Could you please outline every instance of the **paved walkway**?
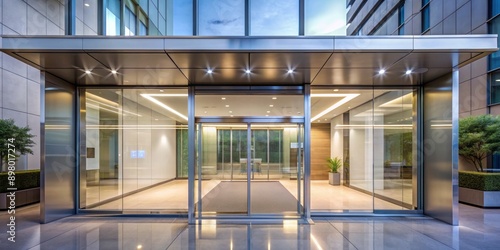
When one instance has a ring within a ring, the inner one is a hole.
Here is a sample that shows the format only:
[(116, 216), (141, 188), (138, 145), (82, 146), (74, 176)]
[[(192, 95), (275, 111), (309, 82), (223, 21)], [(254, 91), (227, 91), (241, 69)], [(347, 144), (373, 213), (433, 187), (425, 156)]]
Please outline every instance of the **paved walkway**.
[(38, 205), (17, 209), (16, 242), (12, 243), (7, 240), (7, 224), (9, 215), (5, 212), (0, 212), (0, 249), (157, 249), (326, 249), (500, 249), (500, 209), (482, 209), (460, 204), (460, 226), (453, 227), (439, 221), (424, 217), (393, 217), (389, 218), (369, 217), (357, 217), (316, 219), (314, 225), (302, 225), (291, 222), (264, 225), (257, 223), (228, 224), (210, 221), (203, 225), (189, 226), (184, 219), (121, 217), (94, 217), (74, 216), (51, 223), (42, 225), (38, 223)]

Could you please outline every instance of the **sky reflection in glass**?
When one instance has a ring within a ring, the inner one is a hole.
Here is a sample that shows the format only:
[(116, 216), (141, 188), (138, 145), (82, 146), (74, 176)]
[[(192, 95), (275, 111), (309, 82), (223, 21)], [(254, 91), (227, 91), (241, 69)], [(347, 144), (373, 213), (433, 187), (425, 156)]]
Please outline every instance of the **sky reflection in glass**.
[(254, 36), (272, 36), (287, 35), (294, 36), (298, 35), (299, 19), (299, 0), (251, 0), (250, 3), (251, 7), (250, 16), (250, 34)]
[(238, 35), (242, 36), (245, 35), (245, 0), (204, 0), (198, 2), (199, 6), (199, 12), (198, 16), (199, 22), (199, 35)]

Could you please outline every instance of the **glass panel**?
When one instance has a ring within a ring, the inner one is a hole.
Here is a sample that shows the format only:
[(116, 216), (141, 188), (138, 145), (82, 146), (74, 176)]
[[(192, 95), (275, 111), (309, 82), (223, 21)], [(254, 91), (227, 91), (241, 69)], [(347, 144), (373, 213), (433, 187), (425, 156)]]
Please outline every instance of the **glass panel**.
[(430, 27), (430, 6), (426, 6), (422, 11), (422, 32), (423, 32), (427, 31)]
[(245, 35), (245, 0), (205, 0), (203, 1), (199, 1), (198, 22), (199, 35), (238, 35), (240, 36)]
[[(336, 211), (340, 212), (351, 211), (371, 212), (375, 209), (380, 210), (403, 210), (416, 208), (417, 178), (412, 174), (418, 172), (414, 157), (417, 153), (413, 142), (416, 140), (416, 108), (413, 90), (389, 89), (364, 90), (358, 89), (338, 89), (333, 91), (329, 89), (313, 89), (311, 96), (311, 113), (313, 118), (311, 126), (311, 209), (318, 211)], [(337, 157), (341, 162), (340, 174), (330, 174), (325, 159)], [(325, 197), (325, 190), (336, 195)]]
[(148, 31), (146, 24), (145, 25), (142, 21), (140, 22), (139, 23), (139, 35), (142, 36), (146, 36), (147, 34), (147, 29)]
[(120, 35), (120, 1), (118, 0), (108, 0), (107, 2), (106, 15), (106, 35), (113, 36)]
[[(153, 211), (158, 212), (187, 211), (187, 149), (187, 122), (184, 118), (187, 114), (187, 91), (183, 89), (164, 90), (160, 95), (156, 90), (130, 89), (123, 90), (117, 89), (86, 89), (83, 107), (86, 107), (84, 120), (86, 135), (85, 146), (87, 159), (85, 169), (87, 186), (81, 188), (86, 188), (86, 208), (102, 210)], [(162, 103), (161, 107), (158, 102)]]
[[(201, 194), (195, 206), (195, 209), (202, 212), (203, 216), (226, 214), (247, 214), (248, 211), (247, 206), (247, 157), (247, 125), (243, 124), (197, 124), (197, 147), (198, 155), (196, 173), (197, 184), (196, 189), (196, 194)], [(233, 161), (223, 165), (224, 161), (230, 161), (231, 154)]]
[(134, 36), (136, 33), (136, 15), (127, 7), (125, 7), (125, 14), (124, 18), (125, 28), (125, 36)]
[(492, 0), (488, 1), (490, 2), (490, 17), (493, 17), (499, 14), (500, 12), (500, 1), (496, 0)]
[(413, 194), (412, 174), (414, 147), (413, 139), (414, 123), (413, 94), (411, 90), (390, 90), (374, 99), (374, 144), (379, 146), (374, 148), (374, 194), (381, 199), (375, 199), (375, 209), (413, 209), (413, 202), (412, 198)]
[(490, 104), (495, 104), (500, 103), (500, 71), (496, 71), (490, 74)]
[[(500, 67), (500, 52), (497, 51), (489, 55), (489, 69), (492, 70), (496, 69)], [(495, 17), (489, 24), (489, 33), (492, 34), (500, 34), (500, 17)], [(500, 46), (500, 41), (497, 41), (497, 46)]]
[[(252, 124), (251, 166), (252, 166), (250, 179), (252, 180), (251, 187), (251, 214), (284, 214), (296, 215), (302, 213), (302, 208), (298, 190), (302, 187), (301, 182), (301, 174), (297, 159), (303, 158), (303, 152), (298, 143), (298, 137), (299, 129), (297, 125), (289, 124)], [(285, 164), (277, 163), (271, 163), (268, 159), (271, 152), (280, 155), (285, 155)], [(281, 147), (279, 146), (271, 149), (270, 144), (271, 140), (285, 146)]]
[(98, 29), (98, 4), (99, 4), (97, 0), (77, 0), (76, 3), (77, 8), (76, 11), (76, 17), (77, 22), (75, 23), (76, 29), (76, 35), (97, 35)]
[(346, 13), (345, 2), (341, 1), (321, 0), (305, 0), (305, 35), (346, 35)]
[(193, 0), (167, 0), (167, 35), (193, 35)]
[(272, 1), (264, 0), (250, 0), (251, 7), (250, 14), (250, 34), (254, 36), (264, 35), (265, 36), (274, 36), (287, 35), (294, 36), (298, 35), (299, 23), (299, 0), (276, 0)]

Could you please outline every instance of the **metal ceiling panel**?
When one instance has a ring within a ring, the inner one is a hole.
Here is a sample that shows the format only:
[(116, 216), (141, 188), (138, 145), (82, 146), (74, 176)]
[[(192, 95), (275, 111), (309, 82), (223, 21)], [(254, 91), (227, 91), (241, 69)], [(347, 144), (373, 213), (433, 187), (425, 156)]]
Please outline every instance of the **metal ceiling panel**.
[(158, 69), (177, 68), (170, 58), (168, 57), (166, 53), (130, 53), (123, 52), (119, 53), (89, 53), (89, 55), (96, 59), (103, 64), (112, 69), (132, 68), (139, 69)]
[(414, 49), (413, 42), (413, 36), (340, 36), (335, 38), (334, 50), (341, 52), (409, 52)]
[(233, 69), (245, 69), (249, 67), (249, 57), (248, 53), (219, 53), (216, 52), (212, 53), (168, 53), (177, 66), (180, 68), (189, 69), (187, 68), (196, 69), (218, 69), (222, 68)]
[(321, 68), (325, 63), (328, 59), (331, 53), (289, 53), (284, 52), (280, 53), (250, 53), (250, 68), (286, 68), (290, 69), (305, 68)]
[(47, 69), (80, 69), (84, 71), (88, 69), (101, 68), (105, 68), (105, 66), (100, 63), (89, 55), (85, 53), (76, 53), (72, 52), (60, 53), (37, 53), (33, 52), (31, 53), (16, 53), (21, 57), (34, 63), (42, 68)]
[(311, 69), (298, 69), (291, 73), (287, 73), (288, 69), (286, 68), (278, 68), (280, 69), (272, 68), (273, 69), (267, 68), (263, 69), (254, 69), (248, 74), (242, 69), (215, 69), (212, 74), (208, 74), (205, 69), (182, 69), (182, 71), (188, 78), (191, 83), (210, 84), (220, 83), (227, 84), (229, 83), (234, 84), (247, 84), (251, 83), (262, 84), (295, 84), (308, 83), (311, 78), (311, 75), (315, 75), (320, 70), (315, 68)]
[(402, 53), (380, 52), (347, 53), (343, 53), (333, 53), (333, 54), (325, 65), (324, 68), (347, 68), (351, 67), (360, 68), (366, 67), (373, 68), (385, 68), (392, 65), (409, 54), (405, 52)]
[(327, 69), (323, 68), (318, 74), (311, 84), (316, 85), (380, 85), (384, 84), (389, 85), (407, 85), (418, 84), (418, 81), (412, 77), (407, 77), (404, 73), (398, 72), (391, 72), (389, 71), (383, 76), (378, 75), (378, 69), (370, 68), (345, 68), (341, 69), (339, 68)]
[(89, 75), (84, 73), (76, 75), (76, 82), (81, 85), (89, 84), (90, 85), (146, 85), (187, 85), (188, 81), (180, 71), (176, 69), (122, 69), (117, 72), (117, 74), (113, 74), (108, 70), (102, 70), (95, 70)]

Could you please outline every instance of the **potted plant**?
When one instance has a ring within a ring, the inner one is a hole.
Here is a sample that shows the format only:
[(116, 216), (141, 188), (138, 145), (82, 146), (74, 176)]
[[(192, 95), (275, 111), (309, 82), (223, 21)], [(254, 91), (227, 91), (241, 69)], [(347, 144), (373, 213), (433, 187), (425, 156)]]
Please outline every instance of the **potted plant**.
[(332, 185), (340, 185), (340, 175), (339, 171), (342, 166), (342, 162), (341, 158), (337, 157), (333, 157), (335, 158), (328, 158), (327, 161), (328, 166), (329, 170), (329, 184)]

